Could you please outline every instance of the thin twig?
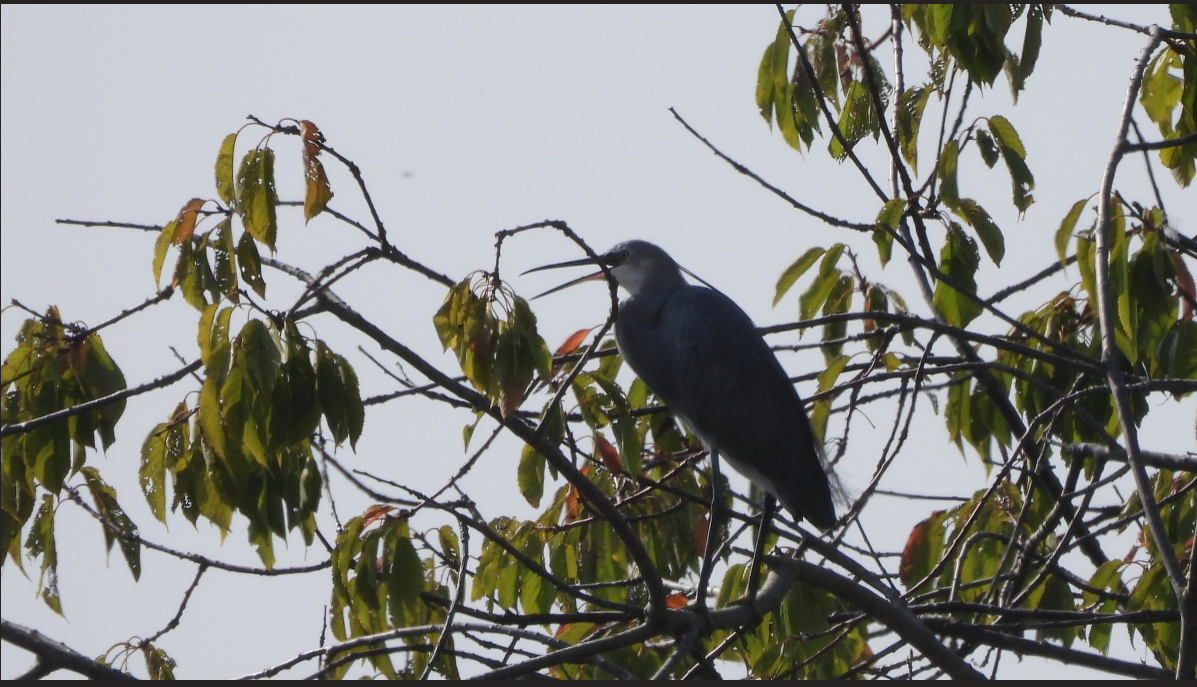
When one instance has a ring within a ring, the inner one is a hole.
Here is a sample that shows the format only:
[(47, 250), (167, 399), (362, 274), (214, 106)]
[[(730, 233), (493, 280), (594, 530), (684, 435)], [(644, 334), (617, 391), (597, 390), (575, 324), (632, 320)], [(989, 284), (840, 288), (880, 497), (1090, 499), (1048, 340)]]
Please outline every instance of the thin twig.
[(173, 384), (202, 366), (202, 361), (196, 360), (177, 371), (133, 388), (129, 388), (89, 401), (19, 423), (12, 423), (0, 426), (0, 437), (5, 437), (10, 435), (26, 433), (36, 428), (112, 404), (137, 395)]

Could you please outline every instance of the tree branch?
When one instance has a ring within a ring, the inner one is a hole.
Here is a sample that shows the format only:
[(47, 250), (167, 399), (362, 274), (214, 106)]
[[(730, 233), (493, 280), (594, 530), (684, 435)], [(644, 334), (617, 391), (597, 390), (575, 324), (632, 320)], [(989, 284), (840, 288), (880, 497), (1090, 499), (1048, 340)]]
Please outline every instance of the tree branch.
[(936, 633), (1013, 651), (1019, 654), (1045, 657), (1070, 665), (1079, 665), (1109, 673), (1131, 677), (1153, 679), (1172, 679), (1172, 674), (1164, 669), (1107, 657), (1102, 655), (1070, 649), (1049, 643), (1026, 639), (996, 630), (939, 618), (927, 618), (925, 622)]
[(818, 565), (786, 557), (767, 556), (766, 560), (777, 568), (786, 569), (797, 579), (828, 591), (850, 603), (891, 630), (918, 650), (938, 667), (955, 679), (986, 679), (975, 668), (938, 640), (926, 624), (903, 606), (890, 602), (853, 581)]
[[(41, 676), (58, 669), (66, 669), (91, 679), (126, 680), (137, 679), (128, 674), (87, 657), (61, 643), (51, 639), (34, 630), (0, 618), (0, 639), (33, 653), (38, 657)], [(35, 671), (40, 670), (35, 665)]]
[[(1141, 462), (1145, 465), (1158, 468), (1191, 472), (1197, 472), (1197, 456), (1160, 453), (1140, 450), (1139, 454)], [(1064, 443), (1061, 448), (1074, 456), (1104, 459), (1111, 459), (1121, 462), (1127, 462), (1127, 455), (1125, 450), (1121, 449), (1112, 450), (1099, 444), (1087, 443)]]
[(1147, 65), (1161, 40), (1159, 27), (1154, 26), (1149, 29), (1151, 38), (1141, 53), (1131, 77), (1119, 123), (1115, 144), (1105, 168), (1099, 193), (1095, 264), (1099, 322), (1102, 342), (1102, 361), (1107, 381), (1113, 395), (1118, 418), (1125, 438), (1127, 458), (1157, 551), (1179, 603), (1183, 598), (1186, 586), (1183, 572), (1173, 553), (1173, 547), (1165, 529), (1141, 458), (1137, 434), (1138, 429), (1130, 405), (1116, 342), (1114, 319), (1116, 315), (1110, 273), (1110, 259), (1113, 225), (1111, 221), (1113, 185), (1117, 167), (1123, 155), (1132, 113)]
[(89, 401), (23, 422), (7, 424), (0, 427), (0, 437), (5, 437), (10, 435), (26, 433), (38, 427), (49, 424), (120, 401), (124, 399), (173, 384), (202, 366), (202, 361), (196, 360), (175, 372), (133, 388), (129, 388)]

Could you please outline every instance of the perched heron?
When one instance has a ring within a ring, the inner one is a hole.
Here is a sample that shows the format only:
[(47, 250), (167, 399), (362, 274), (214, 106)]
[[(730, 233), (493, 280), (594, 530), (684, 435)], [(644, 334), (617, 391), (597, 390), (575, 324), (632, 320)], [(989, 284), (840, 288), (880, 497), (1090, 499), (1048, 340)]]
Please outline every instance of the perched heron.
[[(687, 283), (678, 264), (662, 248), (639, 239), (618, 244), (599, 258), (629, 297), (620, 304), (615, 330), (619, 352), (638, 376), (702, 441), (710, 452), (713, 470), (717, 473), (719, 457), (726, 458), (733, 468), (768, 494), (761, 532), (766, 530), (764, 519), (771, 517), (774, 496), (795, 519), (804, 519), (823, 531), (835, 525), (836, 517), (822, 451), (800, 398), (788, 376), (747, 314), (720, 291)], [(708, 536), (699, 591), (701, 601), (705, 593), (714, 537)], [(539, 267), (532, 271), (595, 264), (595, 260), (583, 259)], [(604, 276), (601, 271), (569, 282), (543, 295)], [(713, 511), (710, 526), (715, 527), (716, 516)], [(758, 541), (758, 556), (764, 537)]]

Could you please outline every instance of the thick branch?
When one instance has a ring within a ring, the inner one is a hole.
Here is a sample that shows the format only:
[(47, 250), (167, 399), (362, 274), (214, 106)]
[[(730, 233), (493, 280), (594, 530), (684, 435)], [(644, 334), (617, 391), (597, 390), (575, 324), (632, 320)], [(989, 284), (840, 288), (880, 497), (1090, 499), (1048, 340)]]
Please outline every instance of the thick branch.
[[(1140, 451), (1139, 455), (1142, 463), (1151, 467), (1192, 472), (1197, 472), (1197, 456), (1170, 454), (1146, 451)], [(1126, 452), (1122, 450), (1111, 450), (1104, 445), (1089, 443), (1072, 443), (1062, 445), (1062, 449), (1077, 457), (1091, 457), (1103, 459), (1111, 459), (1121, 462), (1127, 462)]]
[(1114, 305), (1115, 296), (1110, 275), (1110, 258), (1113, 226), (1111, 221), (1114, 179), (1118, 165), (1123, 155), (1132, 113), (1147, 65), (1161, 40), (1160, 28), (1153, 26), (1150, 30), (1151, 39), (1144, 48), (1132, 74), (1120, 119), (1115, 144), (1105, 168), (1099, 193), (1095, 259), (1099, 322), (1102, 342), (1102, 362), (1125, 439), (1127, 457), (1151, 534), (1178, 602), (1183, 599), (1186, 586), (1182, 569), (1172, 552), (1173, 548), (1154, 500), (1153, 491), (1140, 456), (1136, 424), (1125, 385), (1115, 333), (1117, 312)]
[(126, 680), (137, 679), (128, 674), (87, 657), (61, 643), (51, 639), (34, 630), (0, 618), (0, 636), (3, 640), (37, 655), (39, 664), (54, 669), (66, 669), (91, 679)]

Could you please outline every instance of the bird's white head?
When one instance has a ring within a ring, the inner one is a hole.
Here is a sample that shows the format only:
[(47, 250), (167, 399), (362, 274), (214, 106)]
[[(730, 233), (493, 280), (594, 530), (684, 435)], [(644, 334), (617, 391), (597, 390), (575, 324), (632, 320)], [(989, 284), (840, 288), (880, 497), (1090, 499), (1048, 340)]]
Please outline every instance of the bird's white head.
[(603, 261), (608, 265), (619, 286), (626, 290), (631, 296), (635, 296), (648, 285), (656, 283), (671, 283), (684, 284), (679, 266), (664, 250), (654, 244), (641, 240), (631, 240), (617, 245), (602, 256)]

